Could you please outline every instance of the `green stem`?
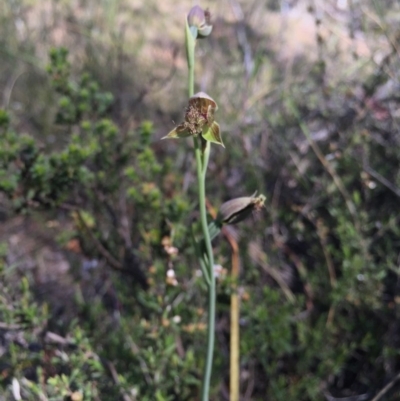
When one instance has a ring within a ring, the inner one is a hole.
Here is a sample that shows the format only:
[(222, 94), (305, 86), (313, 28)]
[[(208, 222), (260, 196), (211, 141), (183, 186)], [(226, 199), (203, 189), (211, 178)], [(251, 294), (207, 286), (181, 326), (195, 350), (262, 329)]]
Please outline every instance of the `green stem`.
[(193, 96), (194, 94), (194, 65), (192, 65), (188, 64), (189, 69), (188, 86), (188, 90), (189, 98)]
[(211, 144), (209, 141), (206, 141), (206, 143), (204, 151), (202, 155), (202, 169), (203, 179), (205, 183), (206, 177), (206, 173), (208, 165), (210, 152)]
[[(209, 401), (209, 391), (212, 367), (214, 346), (215, 334), (215, 311), (216, 297), (215, 284), (214, 265), (213, 254), (210, 235), (208, 229), (206, 206), (205, 184), (206, 172), (202, 162), (202, 153), (198, 138), (194, 138), (197, 171), (201, 224), (206, 248), (209, 273), (208, 298), (208, 325), (207, 348), (207, 353), (204, 373), (202, 393), (201, 401)], [(204, 162), (208, 159), (204, 156)]]
[(200, 242), (200, 246), (197, 242), (193, 231), (193, 227), (191, 227), (192, 240), (194, 248), (195, 248), (196, 254), (198, 258), (202, 272), (207, 284), (207, 288), (210, 284), (210, 282), (209, 273), (207, 269), (206, 260), (204, 256), (203, 258), (203, 253), (201, 249), (202, 242), (201, 244)]
[[(197, 182), (199, 193), (201, 228), (203, 232), (203, 236), (206, 247), (207, 257), (207, 265), (209, 273), (205, 278), (208, 290), (208, 320), (207, 349), (206, 362), (204, 368), (203, 386), (201, 396), (201, 401), (209, 401), (210, 383), (214, 350), (215, 334), (215, 304), (216, 300), (215, 289), (214, 259), (210, 235), (208, 229), (206, 203), (206, 190), (205, 186), (207, 165), (210, 152), (210, 145), (208, 141), (203, 153), (200, 139), (195, 137), (194, 140), (194, 151), (196, 158)], [(194, 55), (195, 41), (186, 22), (186, 50), (189, 73), (189, 80), (188, 85), (189, 97), (192, 97), (194, 93)]]
[[(205, 363), (203, 383), (201, 401), (209, 401), (209, 393), (212, 368), (215, 334), (215, 320), (216, 298), (213, 251), (212, 248), (210, 234), (208, 230), (205, 187), (206, 173), (210, 148), (208, 141), (203, 153), (201, 141), (198, 137), (194, 137), (194, 149), (195, 153), (199, 198), (201, 225), (207, 254), (208, 280), (205, 276), (208, 286), (208, 324), (207, 347), (206, 363)], [(188, 92), (190, 98), (194, 93), (194, 57), (195, 41), (186, 21), (186, 31), (185, 35), (188, 66), (189, 71), (188, 84)]]

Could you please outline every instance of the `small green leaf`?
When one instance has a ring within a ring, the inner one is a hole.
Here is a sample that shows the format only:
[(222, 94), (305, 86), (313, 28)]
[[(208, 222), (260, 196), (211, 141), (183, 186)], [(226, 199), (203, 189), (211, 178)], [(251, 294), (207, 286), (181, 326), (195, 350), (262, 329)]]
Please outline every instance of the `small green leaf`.
[(185, 128), (183, 124), (180, 124), (171, 131), (167, 135), (160, 139), (166, 139), (185, 138), (190, 136), (190, 135), (189, 131)]
[(202, 134), (202, 137), (206, 140), (214, 143), (219, 144), (224, 147), (220, 133), (220, 128), (218, 123), (214, 122), (209, 126), (206, 125)]

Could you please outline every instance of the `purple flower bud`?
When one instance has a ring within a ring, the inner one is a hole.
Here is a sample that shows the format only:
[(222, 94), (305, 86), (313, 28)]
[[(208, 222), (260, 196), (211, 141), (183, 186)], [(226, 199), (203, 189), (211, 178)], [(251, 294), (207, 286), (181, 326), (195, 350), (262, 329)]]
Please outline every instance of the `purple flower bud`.
[(187, 17), (188, 25), (193, 34), (194, 38), (203, 38), (210, 35), (212, 30), (212, 26), (210, 23), (210, 13), (208, 10), (204, 11), (200, 6), (194, 6), (190, 11)]

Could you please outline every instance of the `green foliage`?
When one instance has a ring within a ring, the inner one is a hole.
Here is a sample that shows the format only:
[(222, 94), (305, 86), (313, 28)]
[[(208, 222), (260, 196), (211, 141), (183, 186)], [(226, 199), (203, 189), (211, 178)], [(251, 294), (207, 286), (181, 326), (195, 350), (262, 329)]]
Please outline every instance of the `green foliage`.
[(84, 399), (95, 399), (100, 393), (107, 394), (113, 394), (107, 388), (109, 381), (104, 375), (104, 369), (99, 357), (94, 351), (88, 339), (80, 329), (71, 327), (68, 338), (63, 338), (46, 330), (50, 313), (46, 304), (41, 305), (36, 302), (27, 278), (22, 276), (18, 290), (11, 280), (10, 267), (2, 271), (1, 275), (0, 286), (2, 297), (0, 305), (0, 319), (3, 325), (0, 329), (8, 331), (6, 350), (1, 359), (8, 362), (1, 364), (2, 374), (0, 384), (11, 391), (13, 380), (19, 382), (20, 394), (26, 400), (35, 400), (42, 398), (56, 401), (75, 400), (74, 396), (82, 395)]
[[(113, 280), (118, 288), (128, 312), (121, 317), (117, 327), (99, 298), (87, 303), (83, 300), (77, 302), (84, 319), (62, 329), (68, 333), (66, 344), (44, 367), (40, 361), (57, 348), (57, 344), (50, 348), (41, 338), (48, 332), (48, 315), (45, 303), (43, 313), (38, 312), (39, 305), (33, 301), (26, 276), (22, 279), (23, 295), (19, 302), (10, 309), (10, 300), (2, 299), (2, 319), (8, 324), (24, 324), (22, 328), (38, 342), (43, 350), (30, 363), (34, 378), (22, 379), (22, 391), (29, 400), (42, 395), (54, 400), (78, 397), (80, 393), (84, 399), (94, 399), (99, 396), (115, 399), (116, 394), (135, 394), (142, 400), (172, 400), (177, 395), (189, 401), (197, 391), (200, 366), (194, 356), (194, 349), (189, 345), (182, 356), (177, 355), (177, 343), (188, 340), (179, 327), (182, 312), (188, 321), (198, 320), (195, 305), (191, 310), (175, 305), (181, 290), (166, 280), (164, 264), (167, 255), (162, 246), (162, 238), (180, 245), (187, 242), (187, 231), (183, 219), (190, 210), (189, 204), (178, 193), (176, 180), (171, 174), (172, 163), (168, 159), (161, 165), (150, 145), (153, 126), (145, 120), (135, 131), (123, 132), (105, 115), (111, 103), (112, 95), (100, 92), (97, 84), (85, 73), (77, 83), (70, 78), (70, 70), (65, 49), (51, 51), (48, 70), (59, 99), (56, 123), (66, 131), (65, 143), (61, 149), (45, 149), (31, 136), (17, 134), (9, 125), (8, 115), (4, 114), (1, 138), (3, 145), (0, 154), (0, 189), (10, 200), (9, 206), (18, 212), (31, 212), (60, 207), (71, 211), (72, 230), (63, 232), (64, 244), (74, 237), (79, 239), (83, 251), (88, 257), (104, 259), (129, 279), (121, 283), (116, 276)], [(5, 383), (10, 385), (11, 378), (24, 378), (25, 370), (18, 368), (33, 358), (29, 350), (17, 354), (14, 345), (10, 343), (11, 370), (7, 370)], [(120, 374), (111, 387), (110, 365), (101, 362), (102, 357), (115, 362), (115, 368)], [(137, 284), (147, 288), (150, 282), (152, 287), (149, 293), (131, 293)], [(187, 276), (187, 267), (177, 257), (174, 268)], [(144, 265), (153, 265), (151, 278), (142, 271)], [(98, 354), (91, 348), (96, 344), (105, 351)], [(131, 228), (121, 225), (122, 217), (132, 224)], [(169, 196), (162, 193), (163, 184), (168, 187)], [(103, 321), (103, 329), (97, 330), (99, 319)], [(133, 254), (132, 244), (140, 244)], [(188, 296), (186, 301), (190, 302), (193, 294)], [(9, 271), (11, 267), (6, 264), (4, 268)], [(145, 321), (142, 314), (150, 316)]]

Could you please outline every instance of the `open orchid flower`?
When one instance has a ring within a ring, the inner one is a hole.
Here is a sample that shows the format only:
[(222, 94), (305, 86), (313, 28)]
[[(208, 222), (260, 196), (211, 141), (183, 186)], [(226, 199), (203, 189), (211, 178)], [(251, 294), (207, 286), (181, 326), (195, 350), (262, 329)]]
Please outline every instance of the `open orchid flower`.
[(185, 138), (191, 136), (201, 136), (204, 140), (218, 144), (224, 147), (220, 133), (220, 128), (218, 123), (214, 119), (214, 114), (218, 107), (214, 100), (204, 92), (199, 92), (190, 98), (186, 110), (184, 122), (180, 124), (171, 131), (164, 137), (161, 139), (174, 138)]

